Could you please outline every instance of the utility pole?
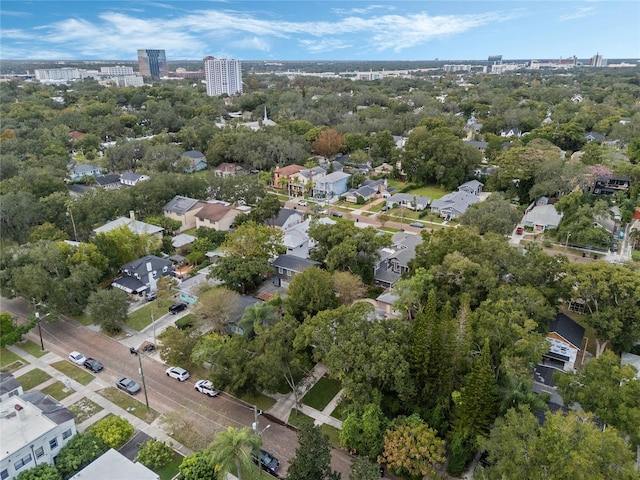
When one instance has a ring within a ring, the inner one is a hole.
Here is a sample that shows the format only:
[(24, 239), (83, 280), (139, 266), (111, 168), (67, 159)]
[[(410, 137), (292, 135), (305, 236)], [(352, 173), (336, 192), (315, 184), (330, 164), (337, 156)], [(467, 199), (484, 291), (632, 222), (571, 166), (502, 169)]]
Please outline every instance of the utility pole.
[(146, 386), (145, 379), (142, 366), (141, 357), (140, 353), (133, 347), (130, 347), (130, 353), (137, 356), (139, 361), (139, 371), (141, 375), (142, 380), (146, 406), (147, 408), (147, 412), (150, 409), (148, 399)]
[(155, 346), (157, 342), (156, 341), (155, 321), (154, 316), (154, 307), (152, 307), (151, 310), (151, 315), (153, 331), (154, 345)]

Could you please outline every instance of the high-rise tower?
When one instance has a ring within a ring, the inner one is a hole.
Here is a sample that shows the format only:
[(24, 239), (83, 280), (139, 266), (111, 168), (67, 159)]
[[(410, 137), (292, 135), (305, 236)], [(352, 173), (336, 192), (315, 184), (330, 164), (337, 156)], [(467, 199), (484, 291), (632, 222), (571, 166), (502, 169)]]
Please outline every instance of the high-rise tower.
[(207, 95), (214, 96), (225, 94), (231, 95), (236, 94), (241, 94), (243, 90), (242, 79), (241, 61), (230, 59), (220, 59), (209, 56), (204, 58), (204, 67)]
[(167, 77), (169, 73), (165, 50), (145, 49), (138, 49), (138, 58), (140, 75), (144, 77), (151, 77), (156, 78)]

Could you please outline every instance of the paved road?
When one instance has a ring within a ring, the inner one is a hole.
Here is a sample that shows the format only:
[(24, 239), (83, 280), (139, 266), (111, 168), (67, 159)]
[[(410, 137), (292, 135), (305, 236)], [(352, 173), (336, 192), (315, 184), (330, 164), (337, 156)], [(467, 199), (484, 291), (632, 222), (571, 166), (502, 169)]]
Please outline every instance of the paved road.
[[(161, 413), (169, 412), (184, 406), (189, 411), (194, 421), (212, 431), (219, 431), (229, 426), (238, 427), (251, 426), (254, 421), (254, 415), (252, 407), (229, 395), (222, 393), (219, 397), (210, 398), (194, 390), (194, 384), (197, 379), (191, 378), (182, 383), (165, 375), (166, 365), (143, 354), (142, 361), (150, 406)], [(42, 322), (42, 335), (46, 349), (64, 358), (72, 351), (76, 350), (100, 360), (106, 369), (98, 375), (114, 385), (117, 378), (123, 375), (128, 376), (142, 384), (139, 369), (138, 359), (130, 353), (128, 347), (102, 333), (94, 331), (69, 318), (64, 317), (52, 323)], [(263, 432), (264, 448), (281, 460), (283, 474), (285, 473), (298, 445), (296, 432), (286, 427), (260, 418), (259, 429), (263, 429), (270, 423), (271, 427)], [(31, 306), (22, 299), (9, 300), (1, 298), (0, 309), (26, 319), (31, 313)], [(332, 459), (332, 467), (341, 473), (345, 480), (349, 476), (351, 459), (346, 452), (334, 449)], [(29, 334), (37, 343), (37, 329), (33, 329)], [(144, 402), (144, 397), (141, 392), (137, 399)]]

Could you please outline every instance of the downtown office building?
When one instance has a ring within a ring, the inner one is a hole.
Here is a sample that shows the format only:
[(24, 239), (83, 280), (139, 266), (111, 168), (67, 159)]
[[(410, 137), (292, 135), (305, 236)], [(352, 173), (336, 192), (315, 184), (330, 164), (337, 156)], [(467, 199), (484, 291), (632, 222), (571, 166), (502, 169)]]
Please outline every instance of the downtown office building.
[(139, 71), (141, 76), (157, 78), (168, 77), (169, 73), (165, 50), (141, 49), (137, 51), (138, 55)]
[(207, 95), (212, 96), (241, 94), (243, 91), (242, 78), (241, 61), (230, 59), (220, 59), (209, 56), (204, 58), (204, 67)]

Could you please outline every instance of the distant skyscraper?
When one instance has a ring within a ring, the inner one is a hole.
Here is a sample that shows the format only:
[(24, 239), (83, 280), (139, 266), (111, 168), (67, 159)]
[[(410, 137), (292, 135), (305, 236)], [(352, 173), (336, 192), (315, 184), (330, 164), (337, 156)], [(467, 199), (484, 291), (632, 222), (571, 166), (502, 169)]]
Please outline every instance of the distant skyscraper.
[(224, 94), (232, 95), (235, 94), (241, 94), (243, 90), (242, 79), (241, 61), (230, 59), (220, 59), (209, 56), (204, 58), (204, 67), (207, 95), (212, 96), (218, 96)]
[(488, 73), (493, 71), (493, 66), (498, 66), (502, 64), (502, 55), (493, 55), (488, 57), (486, 72)]
[(138, 49), (138, 58), (140, 75), (144, 77), (153, 77), (153, 78), (168, 77), (169, 71), (167, 63), (165, 50), (143, 49)]
[(603, 56), (598, 53), (597, 54), (593, 56), (590, 60), (589, 65), (593, 67), (604, 67), (607, 65), (607, 61)]

